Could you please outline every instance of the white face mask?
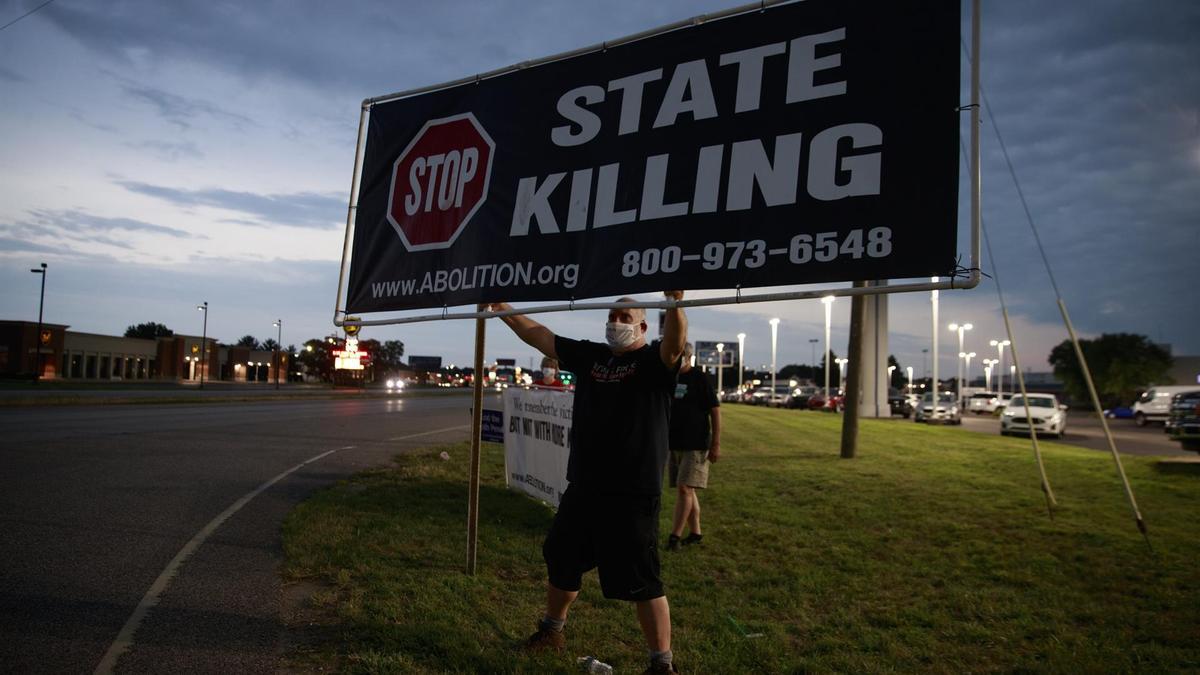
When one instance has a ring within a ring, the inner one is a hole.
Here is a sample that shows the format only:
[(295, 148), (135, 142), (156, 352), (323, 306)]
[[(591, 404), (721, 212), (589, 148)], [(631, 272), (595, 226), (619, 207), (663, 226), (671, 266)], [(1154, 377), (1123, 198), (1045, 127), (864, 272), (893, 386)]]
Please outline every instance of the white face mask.
[(636, 342), (639, 336), (638, 325), (613, 322), (606, 323), (606, 342), (613, 350), (622, 350), (627, 348)]
[(551, 381), (555, 379), (557, 374), (556, 369), (552, 368), (543, 368), (542, 371), (543, 381)]

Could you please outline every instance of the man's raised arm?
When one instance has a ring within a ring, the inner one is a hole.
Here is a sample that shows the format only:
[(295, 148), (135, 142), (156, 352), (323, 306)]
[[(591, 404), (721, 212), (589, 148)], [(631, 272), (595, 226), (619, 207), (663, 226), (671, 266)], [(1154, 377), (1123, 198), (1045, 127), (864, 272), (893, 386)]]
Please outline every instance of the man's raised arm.
[[(669, 367), (675, 367), (683, 353), (687, 335), (687, 321), (682, 309), (677, 307), (666, 310), (663, 332), (663, 338), (660, 344), (660, 357), (663, 363)], [(684, 291), (665, 291), (664, 294), (668, 300), (682, 300)]]
[[(558, 360), (555, 348), (555, 335), (543, 325), (523, 315), (510, 315), (499, 318), (508, 325), (521, 340), (550, 358)], [(507, 303), (494, 303), (488, 306), (489, 311), (507, 311), (513, 308)]]

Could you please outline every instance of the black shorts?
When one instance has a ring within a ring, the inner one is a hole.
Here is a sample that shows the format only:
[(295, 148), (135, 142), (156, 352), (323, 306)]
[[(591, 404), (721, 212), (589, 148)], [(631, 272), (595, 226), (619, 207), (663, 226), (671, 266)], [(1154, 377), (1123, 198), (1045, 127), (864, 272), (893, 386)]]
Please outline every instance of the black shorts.
[(562, 496), (558, 510), (543, 546), (543, 556), (546, 563), (550, 583), (561, 590), (578, 591), (582, 584), (582, 574), (597, 567), (603, 596), (607, 598), (634, 601), (650, 600), (664, 595), (660, 574), (660, 561), (658, 547), (659, 495), (591, 495), (569, 487)]

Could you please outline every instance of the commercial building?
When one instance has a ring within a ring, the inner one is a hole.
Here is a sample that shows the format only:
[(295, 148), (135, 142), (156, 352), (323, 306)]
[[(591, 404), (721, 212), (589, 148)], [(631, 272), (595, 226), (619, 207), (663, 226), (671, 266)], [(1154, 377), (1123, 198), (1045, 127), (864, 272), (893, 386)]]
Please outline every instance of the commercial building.
[(122, 337), (70, 331), (68, 325), (43, 323), (40, 335), (37, 322), (0, 320), (0, 377), (33, 379), (35, 372), (47, 380), (121, 381), (151, 380), (180, 381), (217, 380), (239, 382), (274, 382), (277, 357), (281, 381), (286, 381), (291, 354), (221, 345), (213, 338), (182, 335), (152, 339)]

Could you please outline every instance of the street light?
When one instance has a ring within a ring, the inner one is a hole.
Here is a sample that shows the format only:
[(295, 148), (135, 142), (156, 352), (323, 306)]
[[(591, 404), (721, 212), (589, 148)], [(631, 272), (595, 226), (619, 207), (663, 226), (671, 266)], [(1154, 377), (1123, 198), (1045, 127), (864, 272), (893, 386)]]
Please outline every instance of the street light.
[(203, 312), (204, 316), (203, 320), (202, 339), (201, 352), (202, 356), (200, 370), (200, 381), (199, 388), (203, 389), (205, 372), (208, 363), (207, 354), (207, 350), (206, 333), (208, 304), (206, 300), (202, 304), (197, 306), (197, 310)]
[(849, 362), (849, 358), (839, 358), (835, 360), (839, 367), (839, 387), (843, 392), (845, 389), (845, 374), (846, 366)]
[(999, 363), (997, 359), (983, 359), (982, 361), (985, 365), (985, 387), (990, 393), (991, 389), (991, 375), (994, 366)]
[(281, 365), (280, 353), (282, 324), (282, 319), (277, 319), (273, 325), (278, 328), (277, 337), (277, 341), (273, 355), (275, 374), (275, 388), (279, 390), (279, 372)]
[(768, 399), (768, 405), (771, 403), (776, 391), (776, 375), (777, 369), (776, 364), (777, 342), (777, 332), (780, 319), (776, 317), (769, 320), (771, 327), (771, 373), (772, 385), (770, 397)]
[(825, 314), (825, 331), (824, 335), (825, 341), (824, 368), (824, 400), (829, 402), (829, 375), (831, 316), (832, 305), (835, 299), (832, 295), (822, 297), (821, 301), (824, 306)]
[(743, 383), (744, 367), (744, 347), (746, 335), (744, 332), (738, 334), (737, 337), (739, 342), (738, 363), (738, 392), (741, 392)]
[(41, 292), (39, 304), (39, 314), (37, 334), (35, 338), (36, 350), (36, 360), (34, 368), (34, 375), (33, 382), (35, 385), (38, 383), (42, 369), (42, 363), (41, 354), (44, 299), (44, 293), (47, 270), (47, 263), (40, 263), (40, 268), (30, 269), (31, 273), (41, 274)]
[(893, 372), (898, 367), (890, 364), (887, 368), (888, 386), (890, 389), (891, 385)]
[[(1003, 371), (1004, 373), (1003, 357), (1004, 347), (1011, 345), (1011, 341), (1007, 339), (997, 340), (994, 339), (989, 341), (990, 346), (996, 347), (999, 355), (998, 361), (999, 369), (997, 373), (998, 385), (998, 393), (1003, 394)], [(1010, 380), (1010, 388), (1012, 384), (1012, 380)]]
[(910, 395), (913, 391), (913, 374), (914, 370), (912, 366), (906, 367), (908, 382), (908, 387)]
[[(976, 352), (960, 352), (960, 358), (965, 359), (965, 363), (964, 380), (967, 386), (969, 386), (970, 380), (969, 370), (971, 359), (976, 356)], [(960, 390), (960, 405), (961, 403), (962, 395)]]
[(960, 324), (956, 323), (952, 323), (947, 327), (953, 332), (957, 332), (958, 336), (958, 349), (960, 356), (960, 360), (958, 363), (958, 393), (960, 409), (962, 404), (963, 374), (962, 365), (962, 360), (964, 353), (964, 333), (974, 327), (969, 323)]
[(718, 371), (718, 395), (723, 394), (723, 372), (724, 364), (723, 359), (724, 347), (724, 343), (718, 343), (716, 347), (718, 351), (718, 356), (719, 360), (717, 369)]

